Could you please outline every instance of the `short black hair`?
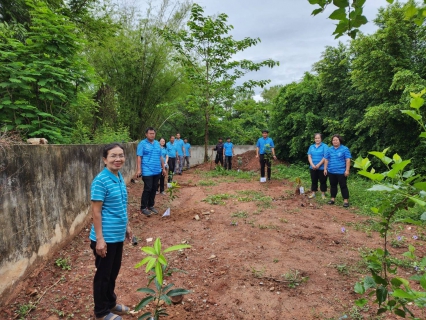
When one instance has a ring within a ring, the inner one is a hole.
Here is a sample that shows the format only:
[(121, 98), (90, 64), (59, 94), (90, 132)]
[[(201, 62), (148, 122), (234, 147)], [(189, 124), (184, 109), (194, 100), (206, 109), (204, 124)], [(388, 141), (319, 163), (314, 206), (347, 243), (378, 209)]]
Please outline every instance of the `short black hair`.
[(222, 137), (219, 137), (218, 141), (219, 140), (223, 140)]
[(107, 158), (109, 151), (114, 148), (117, 147), (121, 148), (123, 151), (124, 154), (124, 149), (122, 145), (119, 143), (112, 143), (103, 147), (103, 151), (102, 152), (103, 158)]
[(156, 132), (156, 130), (152, 127), (148, 127), (147, 129), (146, 127), (145, 133), (148, 133), (148, 131), (152, 131)]
[(229, 140), (232, 138), (228, 137), (227, 136), (226, 140), (230, 139)]
[(338, 138), (338, 139), (341, 145), (344, 141), (343, 138), (338, 134), (334, 134), (331, 139), (332, 142), (333, 138)]
[(269, 133), (269, 131), (267, 129), (265, 129), (261, 131), (263, 132), (261, 133), (267, 132), (265, 133)]

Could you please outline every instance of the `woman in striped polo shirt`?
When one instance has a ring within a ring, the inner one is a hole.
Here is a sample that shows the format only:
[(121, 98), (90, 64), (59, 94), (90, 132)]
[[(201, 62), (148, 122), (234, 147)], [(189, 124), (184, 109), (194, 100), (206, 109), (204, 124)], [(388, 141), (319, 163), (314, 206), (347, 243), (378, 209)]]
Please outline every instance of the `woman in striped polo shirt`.
[(95, 262), (96, 270), (93, 283), (94, 313), (96, 319), (111, 320), (121, 320), (122, 318), (116, 314), (126, 314), (130, 311), (129, 307), (117, 303), (117, 297), (115, 293), (115, 282), (121, 266), (123, 248), (123, 244), (126, 237), (130, 242), (132, 238), (132, 232), (128, 224), (127, 205), (127, 192), (125, 182), (122, 175), (119, 171), (122, 167), (125, 161), (124, 149), (119, 143), (113, 143), (104, 147), (103, 152), (103, 160), (105, 167), (94, 179), (91, 186), (91, 204), (93, 219), (93, 223), (89, 237), (91, 241), (90, 246), (95, 256)]
[(329, 177), (331, 198), (328, 204), (334, 204), (337, 193), (337, 185), (339, 185), (342, 196), (344, 200), (343, 207), (349, 207), (349, 191), (347, 187), (347, 178), (349, 175), (351, 154), (349, 150), (346, 146), (342, 145), (343, 141), (339, 134), (332, 135), (332, 146), (328, 148), (327, 153), (325, 157), (324, 170), (324, 174)]

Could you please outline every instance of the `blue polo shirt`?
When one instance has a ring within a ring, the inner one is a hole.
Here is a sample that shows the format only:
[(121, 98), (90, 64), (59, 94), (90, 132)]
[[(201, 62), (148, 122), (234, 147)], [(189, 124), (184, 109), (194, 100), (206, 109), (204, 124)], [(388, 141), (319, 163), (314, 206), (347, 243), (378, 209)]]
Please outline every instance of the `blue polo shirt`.
[(232, 151), (233, 147), (233, 143), (231, 142), (225, 142), (223, 146), (225, 156), (233, 156), (233, 152)]
[(141, 167), (142, 171), (142, 176), (152, 176), (160, 174), (162, 170), (161, 163), (161, 147), (158, 141), (154, 140), (151, 144), (148, 139), (144, 139), (138, 144), (137, 149), (137, 155), (142, 157)]
[[(307, 154), (312, 156), (312, 161), (315, 165), (319, 163), (325, 157), (328, 147), (325, 143), (321, 142), (321, 143), (318, 147), (316, 144), (312, 144), (309, 148)], [(324, 164), (322, 164), (319, 168), (319, 170), (323, 170), (324, 168)], [(310, 164), (310, 168), (312, 169), (312, 167)]]
[(178, 156), (182, 156), (184, 155), (183, 151), (184, 141), (181, 139), (175, 139), (175, 144), (178, 154)]
[(190, 143), (184, 143), (185, 155), (185, 156), (189, 156), (190, 155), (190, 151), (189, 153), (191, 147)]
[(265, 147), (268, 143), (269, 144), (269, 148), (274, 148), (274, 144), (273, 140), (269, 137), (265, 138), (261, 137), (262, 138), (259, 138), (256, 145), (259, 149), (259, 154), (261, 155), (266, 153), (270, 153), (271, 151), (270, 149), (265, 151)]
[(346, 159), (352, 159), (351, 154), (349, 150), (346, 146), (342, 145), (340, 145), (337, 149), (333, 146), (332, 146), (328, 148), (326, 154), (325, 159), (328, 160), (328, 167), (327, 169), (329, 173), (336, 174), (344, 174), (344, 173), (346, 169)]
[(166, 146), (169, 158), (176, 158), (176, 150), (177, 152), (176, 146), (176, 142), (173, 143), (173, 145), (170, 141), (166, 143)]
[[(114, 243), (123, 242), (125, 239), (126, 229), (128, 220), (127, 211), (127, 192), (124, 180), (120, 172), (118, 172), (118, 177), (116, 176), (105, 167), (94, 179), (91, 185), (91, 201), (102, 201), (102, 209), (101, 213), (102, 223), (102, 231), (104, 239), (106, 243)], [(96, 241), (96, 235), (94, 225), (92, 225), (89, 238), (94, 241)]]

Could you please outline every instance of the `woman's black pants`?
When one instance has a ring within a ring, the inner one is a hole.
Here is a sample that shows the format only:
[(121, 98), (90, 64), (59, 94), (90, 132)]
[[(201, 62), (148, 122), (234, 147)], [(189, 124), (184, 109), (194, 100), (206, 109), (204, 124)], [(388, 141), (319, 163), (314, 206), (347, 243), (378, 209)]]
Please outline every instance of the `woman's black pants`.
[(337, 194), (337, 185), (339, 185), (340, 189), (343, 199), (349, 199), (349, 191), (347, 185), (347, 177), (343, 174), (338, 174), (328, 173), (328, 175), (330, 183), (330, 190), (331, 198), (335, 198)]
[(321, 192), (323, 192), (327, 191), (327, 176), (324, 175), (324, 170), (316, 170), (310, 169), (311, 183), (311, 191), (315, 192), (318, 191), (318, 181), (320, 184), (320, 188)]

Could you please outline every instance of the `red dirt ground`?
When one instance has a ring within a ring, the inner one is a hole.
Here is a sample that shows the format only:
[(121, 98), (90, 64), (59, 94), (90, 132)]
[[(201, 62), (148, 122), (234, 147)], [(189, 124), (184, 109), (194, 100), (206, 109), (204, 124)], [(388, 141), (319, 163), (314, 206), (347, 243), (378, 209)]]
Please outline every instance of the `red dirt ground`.
[[(180, 320), (267, 319), (338, 319), (345, 315), (350, 319), (375, 319), (376, 305), (361, 311), (354, 307), (353, 301), (360, 297), (353, 292), (353, 285), (366, 271), (360, 252), (381, 246), (381, 239), (377, 233), (369, 234), (361, 230), (369, 218), (357, 215), (355, 206), (348, 210), (337, 206), (330, 206), (320, 199), (311, 201), (304, 195), (295, 195), (293, 183), (274, 179), (261, 185), (257, 174), (251, 181), (228, 176), (214, 178), (203, 175), (212, 166), (209, 162), (186, 171), (175, 179), (181, 186), (178, 196), (170, 205), (169, 196), (157, 195), (156, 206), (163, 212), (171, 205), (171, 216), (163, 219), (160, 214), (149, 218), (139, 215), (139, 201), (143, 185), (139, 181), (128, 185), (130, 222), (134, 233), (140, 240), (137, 246), (126, 243), (122, 267), (117, 282), (116, 292), (120, 302), (133, 307), (145, 296), (135, 290), (146, 285), (147, 278), (143, 268), (135, 269), (134, 265), (145, 257), (140, 247), (150, 245), (145, 239), (161, 237), (163, 248), (180, 243), (188, 243), (193, 247), (182, 252), (171, 252), (167, 257), (172, 267), (183, 269), (188, 273), (176, 273), (166, 281), (191, 290), (191, 294), (185, 296), (182, 304), (167, 306), (168, 319)], [(10, 299), (7, 308), (0, 309), (1, 319), (88, 319), (92, 317), (92, 281), (95, 269), (93, 255), (89, 248), (89, 224), (75, 239), (21, 283), (20, 288)], [(244, 170), (258, 170), (258, 163), (252, 151), (242, 156)], [(217, 206), (204, 201), (210, 195), (227, 194), (233, 196)], [(71, 259), (71, 271), (63, 270), (54, 264), (58, 258)], [(403, 226), (401, 234), (413, 243), (412, 235), (416, 234), (416, 227)], [(37, 306), (27, 316), (20, 316), (18, 311), (31, 302)], [(283, 275), (296, 276), (299, 281), (303, 277), (306, 281), (291, 286)], [(425, 255), (423, 241), (416, 240), (417, 256)], [(414, 309), (418, 318), (426, 319), (426, 312)], [(395, 253), (404, 253), (407, 248), (391, 249)], [(136, 319), (138, 315), (127, 315), (123, 319)], [(387, 313), (381, 319), (397, 319)], [(404, 276), (409, 277), (410, 270), (403, 270)], [(237, 158), (232, 168), (238, 169)], [(257, 201), (248, 201), (256, 195)], [(193, 219), (196, 214), (201, 220)]]

